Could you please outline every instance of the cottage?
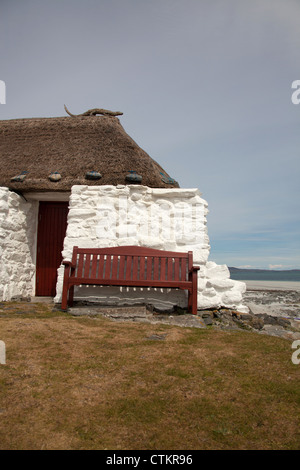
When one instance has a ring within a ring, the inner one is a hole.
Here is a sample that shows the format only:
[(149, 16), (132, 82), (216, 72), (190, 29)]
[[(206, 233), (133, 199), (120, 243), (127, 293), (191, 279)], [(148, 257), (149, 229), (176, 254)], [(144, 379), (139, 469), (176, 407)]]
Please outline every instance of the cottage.
[[(86, 247), (108, 247), (130, 245), (137, 245), (173, 251), (193, 251), (194, 263), (200, 266), (198, 273), (198, 309), (225, 307), (235, 308), (242, 312), (247, 311), (242, 298), (245, 287), (244, 283), (231, 280), (228, 268), (208, 260), (210, 247), (206, 224), (207, 204), (197, 188), (182, 189), (173, 178), (129, 137), (115, 115), (104, 113), (100, 116), (96, 114), (73, 117), (17, 119), (0, 121), (0, 296), (4, 301), (18, 297), (51, 296), (57, 303), (61, 300), (63, 276), (63, 260), (71, 258), (73, 246)], [(145, 302), (165, 308), (175, 304), (185, 307), (187, 302), (186, 291), (158, 289), (82, 286), (75, 289), (75, 299), (86, 299), (107, 305), (130, 304)]]

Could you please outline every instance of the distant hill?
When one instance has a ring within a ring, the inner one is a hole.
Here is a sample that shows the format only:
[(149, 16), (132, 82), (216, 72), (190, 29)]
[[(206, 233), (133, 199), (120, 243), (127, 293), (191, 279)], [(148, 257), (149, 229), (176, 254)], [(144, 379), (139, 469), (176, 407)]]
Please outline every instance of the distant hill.
[(273, 270), (251, 269), (241, 269), (233, 267), (229, 267), (231, 279), (236, 280), (244, 280), (244, 281), (248, 280), (277, 281), (291, 281), (289, 282), (300, 281), (300, 269), (290, 270), (283, 270), (277, 271)]

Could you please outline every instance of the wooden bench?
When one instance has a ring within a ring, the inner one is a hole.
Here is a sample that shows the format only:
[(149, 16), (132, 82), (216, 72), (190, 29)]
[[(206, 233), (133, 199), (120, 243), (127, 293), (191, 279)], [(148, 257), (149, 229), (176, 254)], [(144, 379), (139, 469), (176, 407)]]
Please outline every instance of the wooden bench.
[(188, 311), (197, 314), (197, 272), (200, 268), (193, 265), (193, 253), (190, 251), (186, 253), (165, 251), (137, 246), (126, 246), (98, 249), (73, 247), (72, 261), (64, 261), (65, 268), (61, 309), (67, 310), (67, 306), (73, 306), (74, 286), (85, 285), (118, 286), (188, 289)]

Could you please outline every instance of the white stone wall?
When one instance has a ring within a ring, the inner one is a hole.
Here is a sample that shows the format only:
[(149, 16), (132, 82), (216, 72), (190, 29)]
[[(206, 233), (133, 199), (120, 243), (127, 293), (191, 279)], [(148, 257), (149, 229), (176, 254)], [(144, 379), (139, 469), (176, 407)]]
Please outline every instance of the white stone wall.
[(36, 201), (32, 202), (27, 202), (20, 196), (4, 187), (0, 187), (0, 298), (3, 300), (10, 300), (15, 297), (28, 297), (34, 295), (35, 287), (35, 262), (36, 230), (38, 204)]
[[(210, 247), (206, 224), (207, 204), (197, 189), (154, 189), (143, 186), (128, 185), (124, 186), (73, 186), (70, 201), (68, 224), (63, 253), (63, 259), (71, 259), (73, 246), (86, 247), (105, 247), (127, 245), (137, 245), (172, 251), (194, 251), (194, 264), (200, 265), (198, 288), (198, 309), (225, 307), (234, 308), (242, 312), (249, 311), (242, 303), (242, 295), (246, 287), (244, 283), (229, 279), (229, 271), (226, 265), (220, 266), (208, 259)], [(107, 288), (99, 287), (80, 287), (75, 289), (75, 299), (92, 300), (105, 304), (117, 304), (150, 303), (160, 307), (168, 307), (175, 304), (185, 307), (187, 302), (187, 293), (182, 290), (118, 288)], [(58, 270), (57, 293), (55, 301), (61, 302), (63, 275), (63, 265)]]

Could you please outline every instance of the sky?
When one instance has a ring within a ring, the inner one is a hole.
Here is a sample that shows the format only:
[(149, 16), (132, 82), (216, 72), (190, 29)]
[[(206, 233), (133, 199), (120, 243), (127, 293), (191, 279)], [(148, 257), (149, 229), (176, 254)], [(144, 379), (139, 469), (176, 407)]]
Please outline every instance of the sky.
[(300, 104), (292, 103), (292, 83), (300, 78), (299, 60), (300, 50), (300, 0), (0, 0), (0, 80), (5, 83), (5, 105), (0, 93), (0, 119), (65, 116), (64, 104), (75, 114), (97, 107), (123, 112), (120, 121), (127, 133), (184, 188), (198, 188), (209, 206), (208, 231), (211, 247), (210, 260), (230, 266), (255, 268), (300, 269), (300, 132)]

